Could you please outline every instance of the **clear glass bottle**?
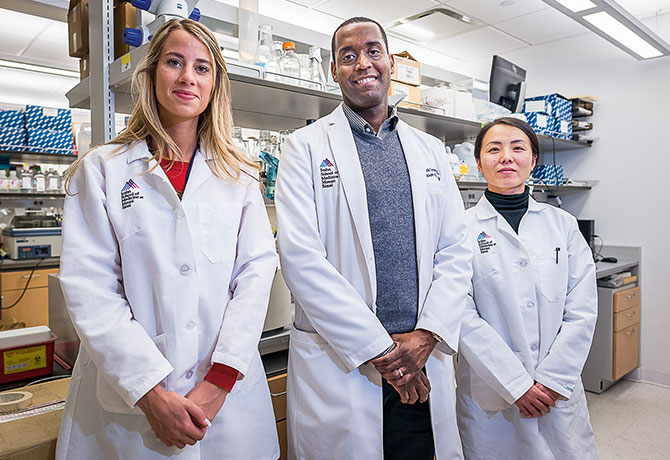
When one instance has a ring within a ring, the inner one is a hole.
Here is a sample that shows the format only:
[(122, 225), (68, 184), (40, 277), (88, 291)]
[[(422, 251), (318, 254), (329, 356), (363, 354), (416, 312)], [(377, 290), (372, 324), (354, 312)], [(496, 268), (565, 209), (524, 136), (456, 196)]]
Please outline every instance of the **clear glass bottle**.
[(309, 80), (317, 83), (320, 85), (315, 89), (319, 89), (326, 92), (326, 79), (322, 63), (321, 48), (317, 46), (313, 46), (309, 48), (310, 67), (309, 72)]
[(46, 178), (46, 188), (47, 192), (56, 193), (61, 192), (61, 179), (59, 175), (55, 169), (51, 168), (47, 173)]
[(300, 63), (298, 58), (295, 53), (295, 43), (293, 42), (287, 41), (282, 44), (284, 54), (279, 61), (279, 65), (281, 73), (286, 76), (285, 81), (287, 83), (298, 85), (300, 76)]
[(259, 35), (255, 62), (266, 67), (268, 63), (271, 59), (273, 54), (273, 41), (272, 32), (273, 28), (272, 25), (266, 24), (261, 24), (259, 27)]
[(25, 193), (29, 193), (34, 191), (33, 184), (33, 176), (32, 171), (24, 166), (21, 170), (19, 175), (20, 181), (20, 191)]
[(37, 193), (42, 193), (46, 192), (46, 178), (44, 174), (41, 170), (41, 166), (36, 166), (35, 171), (33, 175), (33, 190)]
[(248, 141), (242, 137), (242, 129), (239, 127), (234, 127), (233, 141), (238, 148), (243, 151), (246, 155), (250, 156)]
[(18, 192), (20, 189), (20, 180), (17, 174), (17, 173), (16, 169), (10, 169), (8, 181), (9, 181), (9, 191), (12, 192)]
[(275, 81), (284, 81), (279, 75), (281, 73), (279, 65), (279, 61), (283, 55), (282, 46), (282, 41), (274, 41), (272, 45), (272, 52), (270, 58), (268, 62), (265, 66), (266, 75), (265, 76), (266, 80)]

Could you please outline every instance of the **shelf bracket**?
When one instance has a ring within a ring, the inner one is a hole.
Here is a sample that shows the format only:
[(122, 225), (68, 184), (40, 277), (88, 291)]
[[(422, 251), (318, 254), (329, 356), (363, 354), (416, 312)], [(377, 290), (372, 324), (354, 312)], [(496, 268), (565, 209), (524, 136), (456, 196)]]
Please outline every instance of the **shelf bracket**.
[(114, 94), (110, 88), (110, 65), (113, 61), (114, 56), (113, 43), (114, 26), (113, 21), (113, 0), (89, 1), (89, 42), (90, 64), (90, 93), (91, 127), (91, 145), (95, 146), (109, 141), (115, 137), (115, 111)]

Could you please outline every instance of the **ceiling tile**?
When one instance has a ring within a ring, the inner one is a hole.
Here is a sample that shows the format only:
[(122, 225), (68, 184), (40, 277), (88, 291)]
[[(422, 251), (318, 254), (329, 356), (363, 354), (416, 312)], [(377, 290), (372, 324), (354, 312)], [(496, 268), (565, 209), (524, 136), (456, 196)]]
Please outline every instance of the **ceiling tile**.
[(667, 13), (670, 9), (670, 0), (617, 0), (617, 3), (628, 11), (637, 18), (645, 18), (653, 15), (658, 12)]
[(40, 38), (44, 38), (52, 40), (64, 41), (68, 41), (68, 27), (67, 23), (63, 22), (55, 21), (51, 21), (51, 23), (39, 36)]
[(494, 24), (506, 20), (544, 9), (550, 8), (547, 4), (540, 0), (513, 0), (513, 4), (506, 6), (501, 6), (501, 0), (438, 0), (449, 8), (468, 16), (478, 19), (489, 24)]
[(23, 56), (39, 60), (58, 68), (73, 69), (78, 69), (78, 60), (69, 56), (67, 40), (58, 41), (39, 38), (23, 53)]
[(28, 71), (6, 69), (2, 71), (2, 78), (0, 78), (0, 94), (2, 94), (2, 101), (6, 103), (23, 105), (28, 104), (36, 104), (46, 106), (52, 106), (67, 107), (67, 101), (63, 93), (59, 96), (52, 96), (53, 88), (59, 88), (69, 84), (71, 88), (77, 81), (69, 78)]
[(402, 51), (407, 51), (416, 59), (420, 62), (427, 63), (433, 66), (448, 69), (453, 66), (458, 65), (463, 63), (463, 61), (428, 48), (393, 37), (389, 37), (389, 49), (391, 53), (398, 53)]
[(524, 41), (534, 44), (571, 35), (588, 32), (588, 29), (566, 15), (552, 8), (551, 8), (498, 23), (495, 27)]
[(266, 16), (280, 20), (286, 21), (308, 10), (307, 8), (285, 0), (259, 0), (259, 13), (264, 16)]
[(426, 10), (439, 6), (435, 1), (429, 0), (413, 0), (409, 2), (406, 0), (380, 0), (363, 2), (359, 0), (330, 0), (322, 4), (318, 5), (315, 9), (346, 19), (351, 17), (362, 16), (375, 20), (383, 25), (387, 25), (398, 19), (418, 14)]
[(528, 45), (494, 29), (487, 27), (475, 31), (462, 34), (433, 42), (427, 47), (450, 56), (467, 61), (513, 49), (519, 49)]
[(51, 20), (35, 16), (4, 9), (0, 9), (0, 15), (2, 18), (2, 34), (9, 32), (24, 34), (29, 33), (34, 34), (43, 30), (49, 26)]
[(341, 18), (337, 17), (314, 10), (309, 10), (291, 19), (291, 22), (297, 26), (320, 32), (329, 35), (331, 35), (344, 20)]
[(327, 0), (289, 0), (291, 1), (298, 4), (309, 7), (313, 7), (325, 2)]
[(33, 40), (35, 38), (31, 35), (21, 34), (2, 30), (0, 33), (0, 53), (4, 54), (17, 55), (29, 45)]

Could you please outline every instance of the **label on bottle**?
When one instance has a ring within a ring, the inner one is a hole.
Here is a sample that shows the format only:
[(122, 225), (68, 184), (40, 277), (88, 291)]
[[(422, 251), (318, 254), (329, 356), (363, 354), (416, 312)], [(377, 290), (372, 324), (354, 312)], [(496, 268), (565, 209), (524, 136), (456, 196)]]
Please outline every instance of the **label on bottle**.
[(32, 177), (26, 175), (21, 178), (21, 188), (27, 189), (31, 189), (32, 187)]
[(9, 181), (9, 188), (15, 190), (17, 190), (19, 187), (19, 182), (18, 178), (10, 178)]
[(35, 190), (38, 192), (44, 192), (46, 189), (46, 182), (44, 177), (36, 177), (35, 180)]
[(48, 190), (51, 191), (58, 191), (59, 189), (59, 178), (57, 177), (50, 177), (48, 181)]

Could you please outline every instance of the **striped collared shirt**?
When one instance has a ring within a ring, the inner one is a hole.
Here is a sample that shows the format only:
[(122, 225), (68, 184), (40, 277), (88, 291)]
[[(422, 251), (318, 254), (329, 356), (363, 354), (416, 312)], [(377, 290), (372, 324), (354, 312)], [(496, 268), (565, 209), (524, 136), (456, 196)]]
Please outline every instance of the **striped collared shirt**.
[(344, 113), (352, 128), (364, 135), (372, 135), (382, 139), (395, 130), (396, 127), (399, 120), (397, 113), (397, 108), (394, 106), (389, 106), (388, 111), (388, 117), (381, 126), (378, 133), (375, 133), (374, 128), (364, 119), (359, 115), (344, 102), (343, 107)]

